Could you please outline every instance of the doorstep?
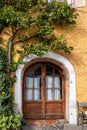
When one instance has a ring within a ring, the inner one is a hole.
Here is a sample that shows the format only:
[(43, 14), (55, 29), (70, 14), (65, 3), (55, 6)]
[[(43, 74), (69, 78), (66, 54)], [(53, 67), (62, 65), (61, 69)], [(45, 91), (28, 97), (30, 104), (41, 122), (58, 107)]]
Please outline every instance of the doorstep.
[(56, 124), (54, 123), (58, 124), (62, 124), (67, 123), (65, 119), (55, 119), (51, 120), (47, 119), (42, 120), (38, 119), (40, 120), (27, 120), (27, 124), (32, 125), (33, 125), (33, 124), (38, 126), (39, 127), (43, 127), (45, 125), (52, 124)]

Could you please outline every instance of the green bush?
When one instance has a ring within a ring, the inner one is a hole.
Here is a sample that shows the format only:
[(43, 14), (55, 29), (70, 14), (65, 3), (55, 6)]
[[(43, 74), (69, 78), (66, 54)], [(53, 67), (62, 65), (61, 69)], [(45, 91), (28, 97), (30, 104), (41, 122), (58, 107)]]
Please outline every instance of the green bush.
[(4, 114), (0, 116), (0, 130), (20, 130), (21, 124), (22, 115), (14, 112), (15, 113), (13, 113), (9, 115), (8, 116)]

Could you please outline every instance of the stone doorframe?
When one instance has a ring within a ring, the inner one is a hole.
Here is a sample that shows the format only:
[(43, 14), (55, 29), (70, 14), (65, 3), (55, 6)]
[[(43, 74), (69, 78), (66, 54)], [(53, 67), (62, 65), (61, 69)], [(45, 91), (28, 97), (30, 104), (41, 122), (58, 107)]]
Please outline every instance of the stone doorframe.
[[(53, 52), (48, 52), (47, 54), (42, 57), (47, 58), (49, 58), (54, 60), (59, 63), (66, 68), (66, 69), (68, 73), (68, 76), (66, 73), (66, 109), (65, 107), (66, 111), (66, 118), (70, 125), (71, 124), (77, 124), (76, 106), (76, 88), (75, 77), (75, 73), (74, 69), (72, 65), (69, 60), (64, 57), (60, 55)], [(22, 64), (24, 65), (19, 65), (15, 73), (16, 75), (16, 81), (14, 91), (15, 91), (14, 94), (14, 101), (17, 105), (19, 107), (17, 108), (20, 113), (22, 113), (22, 86), (23, 76), (22, 74), (24, 69), (26, 65), (27, 64)], [(31, 54), (26, 57), (24, 59), (25, 62), (31, 62), (31, 60), (33, 60), (37, 58), (39, 58), (35, 55)]]

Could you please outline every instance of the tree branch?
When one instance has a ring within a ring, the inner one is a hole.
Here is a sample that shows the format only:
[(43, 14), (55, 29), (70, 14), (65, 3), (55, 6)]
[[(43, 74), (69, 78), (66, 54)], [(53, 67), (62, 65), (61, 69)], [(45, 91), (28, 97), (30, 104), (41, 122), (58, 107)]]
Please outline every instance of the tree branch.
[(19, 41), (15, 41), (14, 44), (15, 46), (17, 43), (24, 42), (21, 40), (17, 40)]
[(0, 44), (6, 47), (6, 45), (2, 42), (0, 42)]
[(14, 42), (14, 45), (21, 42), (25, 42), (31, 39), (29, 36), (28, 38), (23, 41), (24, 40), (19, 40)]
[(48, 8), (48, 0), (46, 0), (46, 8)]
[(11, 36), (10, 33), (9, 33), (5, 31), (4, 33), (9, 36)]
[[(12, 26), (12, 35), (13, 33), (12, 41), (14, 41), (14, 39), (16, 35), (18, 32), (19, 31), (23, 29), (21, 27), (17, 29), (14, 29)], [(22, 41), (19, 41), (15, 43), (17, 43)], [(15, 42), (13, 42), (13, 44), (14, 46)]]

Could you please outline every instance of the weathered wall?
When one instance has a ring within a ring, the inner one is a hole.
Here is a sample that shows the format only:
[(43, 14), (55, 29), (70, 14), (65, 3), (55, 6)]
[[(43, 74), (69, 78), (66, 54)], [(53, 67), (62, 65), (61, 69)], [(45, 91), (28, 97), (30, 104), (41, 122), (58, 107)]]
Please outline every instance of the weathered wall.
[[(73, 46), (74, 48), (74, 49), (70, 55), (69, 54), (65, 54), (62, 52), (57, 52), (60, 54), (66, 57), (73, 65), (75, 70), (76, 76), (76, 92), (77, 100), (82, 101), (87, 101), (87, 0), (86, 2), (86, 6), (84, 7), (79, 8), (75, 9), (75, 13), (76, 11), (79, 15), (77, 19), (77, 24), (75, 29), (69, 33), (67, 37), (68, 43), (68, 44)], [(61, 29), (62, 28), (57, 28), (61, 31), (62, 33)], [(59, 32), (58, 29), (56, 33)], [(65, 28), (64, 32), (66, 30)]]

